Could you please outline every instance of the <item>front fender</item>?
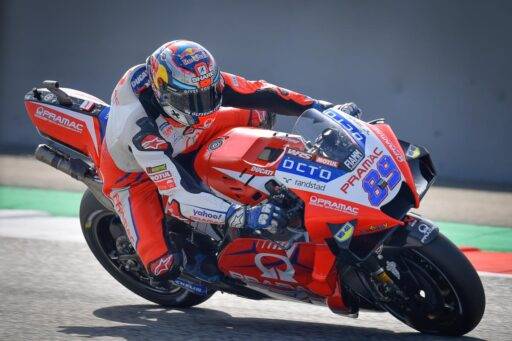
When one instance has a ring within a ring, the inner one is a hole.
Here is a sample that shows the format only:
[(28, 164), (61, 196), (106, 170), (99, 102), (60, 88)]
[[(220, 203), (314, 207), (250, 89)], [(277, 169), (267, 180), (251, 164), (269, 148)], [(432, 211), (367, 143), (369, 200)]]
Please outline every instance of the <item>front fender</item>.
[(414, 248), (429, 244), (437, 238), (439, 234), (439, 228), (431, 221), (415, 214), (409, 214), (403, 219), (405, 225), (397, 228), (393, 234), (385, 243), (385, 247)]

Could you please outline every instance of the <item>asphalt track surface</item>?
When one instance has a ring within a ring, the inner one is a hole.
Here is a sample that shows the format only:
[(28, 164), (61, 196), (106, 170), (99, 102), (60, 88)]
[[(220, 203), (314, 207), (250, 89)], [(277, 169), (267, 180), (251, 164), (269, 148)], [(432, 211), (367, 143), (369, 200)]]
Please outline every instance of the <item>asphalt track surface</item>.
[[(84, 337), (89, 338), (131, 340), (150, 339), (156, 340), (205, 339), (227, 340), (234, 339), (294, 339), (359, 340), (363, 338), (384, 340), (405, 339), (438, 340), (443, 338), (423, 335), (404, 325), (385, 313), (361, 313), (358, 320), (332, 314), (327, 308), (298, 303), (274, 301), (253, 301), (226, 294), (217, 293), (211, 299), (195, 308), (184, 310), (167, 310), (142, 299), (121, 286), (102, 269), (88, 249), (82, 237), (77, 219), (52, 217), (36, 212), (1, 210), (0, 215), (0, 272), (2, 276), (0, 283), (0, 340), (66, 340)], [(462, 339), (511, 340), (512, 335), (508, 329), (512, 323), (512, 300), (511, 293), (512, 277), (485, 277), (483, 279), (487, 296), (487, 309), (483, 320), (475, 330)]]
[[(81, 338), (113, 340), (182, 340), (206, 339), (210, 340), (253, 339), (257, 340), (280, 339), (360, 340), (364, 338), (380, 340), (402, 339), (439, 340), (444, 339), (420, 334), (385, 313), (361, 313), (358, 320), (332, 314), (327, 308), (291, 302), (273, 301), (253, 301), (218, 293), (205, 303), (189, 310), (166, 310), (133, 294), (119, 284), (100, 266), (85, 244), (76, 218), (50, 217), (40, 212), (0, 210), (0, 340), (67, 340)], [(439, 188), (434, 196), (443, 202), (431, 205), (426, 209), (434, 219), (479, 223), (475, 220), (496, 217), (495, 225), (510, 226), (510, 206), (504, 206), (510, 199), (510, 193), (466, 191)], [(487, 298), (486, 312), (482, 321), (476, 329), (461, 339), (512, 340), (512, 276), (482, 276)], [(36, 177), (28, 175), (39, 165), (25, 160), (10, 167), (18, 171), (6, 177), (5, 158), (0, 158), (0, 184), (25, 185), (42, 184), (46, 187), (65, 189), (81, 189), (79, 184), (71, 182), (63, 175), (58, 176), (43, 164)], [(454, 214), (446, 213), (446, 206), (453, 198), (466, 199), (453, 210)], [(471, 208), (478, 204), (478, 214)], [(501, 205), (502, 210), (498, 211), (493, 205)]]

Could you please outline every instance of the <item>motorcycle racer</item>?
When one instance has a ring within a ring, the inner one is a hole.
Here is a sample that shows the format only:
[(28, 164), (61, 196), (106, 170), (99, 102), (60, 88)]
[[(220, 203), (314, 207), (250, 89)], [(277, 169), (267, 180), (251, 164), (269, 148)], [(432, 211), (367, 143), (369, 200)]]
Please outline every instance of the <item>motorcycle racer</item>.
[[(164, 279), (172, 279), (178, 275), (184, 265), (193, 275), (206, 280), (215, 280), (215, 275), (208, 271), (202, 266), (204, 258), (199, 252), (194, 260), (184, 255), (181, 244), (171, 237), (170, 242), (166, 236), (165, 214), (187, 222), (224, 225), (236, 228), (267, 229), (272, 231), (286, 225), (281, 208), (268, 203), (250, 207), (230, 203), (205, 189), (195, 176), (193, 171), (178, 161), (183, 155), (191, 155), (220, 130), (231, 127), (244, 126), (271, 128), (274, 121), (274, 112), (286, 115), (297, 116), (309, 108), (323, 110), (334, 105), (261, 81), (250, 81), (238, 76), (221, 71), (210, 53), (198, 43), (182, 40), (176, 40), (163, 45), (147, 58), (147, 62), (130, 68), (119, 81), (112, 94), (110, 111), (99, 166), (105, 193), (112, 201), (131, 243), (150, 275)], [(352, 102), (339, 107), (351, 115), (360, 115), (360, 110)]]

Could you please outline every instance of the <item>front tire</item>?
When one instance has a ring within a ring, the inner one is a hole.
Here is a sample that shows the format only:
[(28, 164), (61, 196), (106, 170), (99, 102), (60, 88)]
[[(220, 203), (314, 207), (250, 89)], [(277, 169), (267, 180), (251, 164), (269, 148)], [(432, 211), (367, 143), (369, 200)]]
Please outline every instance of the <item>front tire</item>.
[(384, 249), (382, 262), (383, 268), (390, 267), (389, 262), (394, 262), (395, 271), (388, 271), (397, 285), (411, 298), (408, 302), (399, 301), (382, 304), (384, 308), (397, 318), (415, 329), (424, 333), (455, 336), (463, 335), (474, 329), (482, 318), (485, 308), (485, 294), (480, 278), (472, 265), (459, 249), (444, 236), (440, 234), (435, 240), (421, 248), (403, 249)]
[(209, 299), (214, 292), (210, 292), (205, 296), (197, 295), (178, 286), (174, 286), (166, 290), (149, 285), (149, 277), (145, 277), (133, 272), (126, 271), (121, 263), (111, 256), (116, 249), (116, 239), (120, 237), (113, 234), (124, 233), (124, 229), (120, 228), (121, 225), (119, 219), (115, 213), (105, 208), (94, 196), (89, 189), (83, 195), (80, 207), (80, 222), (83, 234), (91, 251), (103, 267), (120, 283), (134, 293), (150, 301), (166, 307), (172, 307), (185, 308), (195, 306)]

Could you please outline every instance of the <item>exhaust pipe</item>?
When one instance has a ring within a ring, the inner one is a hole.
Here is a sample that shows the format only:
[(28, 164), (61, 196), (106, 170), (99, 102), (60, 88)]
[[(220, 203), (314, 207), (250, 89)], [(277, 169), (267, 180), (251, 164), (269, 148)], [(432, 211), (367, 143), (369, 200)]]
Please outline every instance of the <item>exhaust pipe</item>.
[(51, 166), (52, 167), (84, 183), (88, 187), (99, 202), (109, 210), (114, 211), (112, 203), (103, 195), (102, 188), (102, 183), (92, 175), (92, 171), (87, 163), (79, 159), (67, 158), (57, 152), (48, 146), (41, 143), (36, 149), (34, 154), (36, 159)]

